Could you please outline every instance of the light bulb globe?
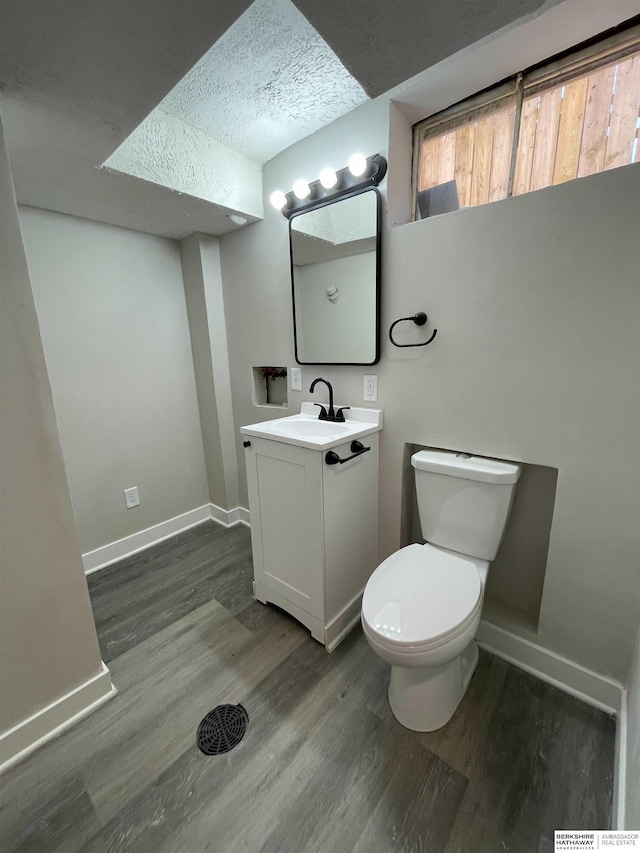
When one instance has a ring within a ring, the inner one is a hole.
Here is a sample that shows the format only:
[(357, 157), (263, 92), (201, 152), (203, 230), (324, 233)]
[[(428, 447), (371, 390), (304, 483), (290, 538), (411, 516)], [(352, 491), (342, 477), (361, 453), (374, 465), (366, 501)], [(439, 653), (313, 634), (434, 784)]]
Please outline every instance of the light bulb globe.
[(332, 168), (328, 167), (323, 169), (320, 173), (319, 178), (321, 184), (326, 190), (333, 189), (337, 185), (338, 181), (337, 174)]
[(360, 153), (356, 153), (349, 159), (348, 166), (349, 170), (354, 177), (358, 177), (363, 176), (367, 168), (367, 160), (364, 155)]
[(270, 201), (274, 208), (281, 210), (287, 203), (286, 195), (282, 190), (277, 190), (272, 193), (270, 197)]
[(295, 196), (300, 200), (308, 198), (310, 194), (310, 187), (308, 183), (303, 179), (298, 179), (293, 185), (293, 191)]

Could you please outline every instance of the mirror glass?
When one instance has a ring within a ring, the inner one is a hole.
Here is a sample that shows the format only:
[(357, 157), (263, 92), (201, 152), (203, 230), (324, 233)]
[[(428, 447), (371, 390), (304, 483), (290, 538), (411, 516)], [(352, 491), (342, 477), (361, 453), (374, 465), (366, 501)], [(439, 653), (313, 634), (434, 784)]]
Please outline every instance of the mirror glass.
[(380, 264), (379, 193), (374, 187), (357, 194), (293, 216), (290, 221), (290, 239), (296, 358), (299, 364), (375, 364), (379, 356), (379, 294)]

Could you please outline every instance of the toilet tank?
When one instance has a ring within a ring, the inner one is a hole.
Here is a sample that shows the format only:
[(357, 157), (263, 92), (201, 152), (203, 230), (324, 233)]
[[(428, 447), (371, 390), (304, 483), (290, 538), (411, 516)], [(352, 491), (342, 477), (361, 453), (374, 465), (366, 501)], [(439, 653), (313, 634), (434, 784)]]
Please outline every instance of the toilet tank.
[(448, 451), (425, 450), (412, 454), (411, 461), (415, 471), (417, 498), (423, 537), (430, 543), (464, 554), (488, 560), (494, 559), (502, 539), (513, 501), (515, 486), (521, 471), (521, 465)]

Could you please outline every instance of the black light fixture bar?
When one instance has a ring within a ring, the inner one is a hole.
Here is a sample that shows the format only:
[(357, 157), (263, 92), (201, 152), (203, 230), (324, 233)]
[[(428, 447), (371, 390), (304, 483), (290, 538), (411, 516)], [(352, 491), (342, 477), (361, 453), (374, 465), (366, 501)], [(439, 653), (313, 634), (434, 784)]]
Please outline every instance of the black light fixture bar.
[(295, 214), (322, 204), (330, 200), (334, 200), (370, 186), (378, 186), (385, 177), (387, 170), (387, 161), (383, 155), (376, 154), (366, 158), (367, 166), (363, 174), (359, 176), (354, 176), (347, 166), (336, 172), (337, 180), (336, 186), (330, 189), (323, 187), (319, 179), (309, 184), (310, 192), (308, 197), (300, 199), (291, 191), (286, 194), (286, 203), (280, 212), (288, 219)]

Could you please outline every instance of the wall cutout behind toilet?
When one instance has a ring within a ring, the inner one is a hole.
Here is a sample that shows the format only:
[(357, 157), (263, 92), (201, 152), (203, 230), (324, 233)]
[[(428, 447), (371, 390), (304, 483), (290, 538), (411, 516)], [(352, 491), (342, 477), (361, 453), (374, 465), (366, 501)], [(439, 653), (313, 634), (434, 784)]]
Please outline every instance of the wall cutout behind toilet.
[[(511, 512), (502, 543), (488, 575), (482, 618), (503, 628), (531, 638), (536, 636), (546, 568), (558, 473), (556, 468), (520, 462), (522, 469)], [(423, 543), (417, 505), (414, 473), (410, 463), (411, 455), (420, 450), (442, 448), (413, 444), (405, 444), (403, 470), (402, 531), (401, 546), (413, 543)]]

